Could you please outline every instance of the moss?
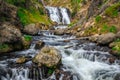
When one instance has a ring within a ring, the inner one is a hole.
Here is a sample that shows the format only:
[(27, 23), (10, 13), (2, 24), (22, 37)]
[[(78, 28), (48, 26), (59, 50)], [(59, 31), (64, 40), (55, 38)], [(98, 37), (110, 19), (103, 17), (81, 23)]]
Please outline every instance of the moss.
[(24, 39), (27, 41), (31, 41), (32, 40), (32, 36), (28, 35), (24, 35)]
[(6, 52), (11, 51), (10, 46), (7, 44), (0, 44), (0, 53), (2, 53)]
[(119, 13), (120, 2), (115, 4), (114, 4), (106, 9), (105, 12), (106, 15), (110, 17), (117, 17)]

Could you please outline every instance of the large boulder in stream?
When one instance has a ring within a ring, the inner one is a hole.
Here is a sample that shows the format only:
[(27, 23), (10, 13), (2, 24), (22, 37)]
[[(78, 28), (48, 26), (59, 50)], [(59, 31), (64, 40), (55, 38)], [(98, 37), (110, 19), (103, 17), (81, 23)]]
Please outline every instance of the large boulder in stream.
[(30, 24), (25, 26), (23, 32), (24, 30), (24, 33), (31, 35), (35, 35), (39, 32), (39, 28), (34, 24)]
[(100, 44), (105, 45), (110, 43), (116, 39), (116, 35), (113, 33), (108, 33), (104, 34), (95, 36), (93, 36), (89, 39), (92, 41), (98, 42), (96, 43)]
[(42, 66), (43, 65), (49, 68), (51, 67), (55, 67), (59, 64), (61, 60), (61, 56), (59, 51), (55, 48), (53, 47), (46, 46), (44, 47), (43, 47), (39, 53), (33, 58), (33, 62), (36, 63), (38, 63), (38, 66)]

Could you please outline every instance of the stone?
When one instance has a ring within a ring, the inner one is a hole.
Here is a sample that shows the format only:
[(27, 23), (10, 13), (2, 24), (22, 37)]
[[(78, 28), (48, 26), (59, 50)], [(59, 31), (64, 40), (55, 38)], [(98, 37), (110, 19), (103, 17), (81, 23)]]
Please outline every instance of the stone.
[(116, 39), (116, 37), (114, 33), (105, 33), (107, 34), (103, 34), (99, 36), (98, 35), (97, 42), (99, 44), (105, 45), (110, 43)]
[(57, 35), (63, 35), (64, 34), (64, 30), (62, 29), (58, 29), (54, 31), (54, 34)]
[(42, 41), (37, 41), (35, 47), (35, 49), (40, 49), (46, 44)]
[(30, 25), (26, 25), (24, 29), (23, 28), (24, 33), (31, 35), (35, 35), (38, 34), (39, 30), (38, 26), (37, 28), (35, 24), (28, 24)]
[(60, 53), (57, 49), (53, 47), (46, 46), (42, 48), (40, 52), (36, 55), (35, 56), (33, 59), (33, 62), (38, 64), (38, 66), (44, 66), (48, 67), (48, 68), (57, 66), (60, 62), (61, 61), (61, 57)]
[(23, 57), (18, 58), (16, 61), (17, 64), (21, 64), (26, 62), (27, 59), (23, 56)]
[(0, 27), (0, 43), (13, 43), (18, 42), (22, 40), (22, 35), (19, 29), (18, 29), (13, 25), (10, 23), (4, 22), (6, 23), (1, 24)]
[(92, 36), (89, 38), (90, 41), (95, 42), (97, 41), (99, 34), (96, 34)]
[(117, 31), (116, 37), (119, 38), (120, 38), (120, 30), (118, 33)]

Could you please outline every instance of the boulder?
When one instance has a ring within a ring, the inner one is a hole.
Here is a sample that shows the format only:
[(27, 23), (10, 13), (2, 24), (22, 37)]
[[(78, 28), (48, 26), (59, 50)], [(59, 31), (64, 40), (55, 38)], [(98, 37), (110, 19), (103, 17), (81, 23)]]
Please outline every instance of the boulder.
[(23, 56), (23, 57), (18, 58), (16, 61), (16, 63), (20, 64), (25, 63), (27, 59)]
[(44, 47), (43, 47), (39, 53), (33, 58), (33, 62), (36, 63), (38, 63), (38, 66), (44, 66), (48, 67), (48, 68), (57, 66), (60, 62), (61, 58), (60, 52), (55, 48), (53, 47), (46, 46)]
[(108, 44), (116, 39), (116, 37), (114, 33), (105, 33), (107, 34), (103, 34), (97, 37), (97, 41), (95, 41), (99, 44), (105, 45)]
[(54, 31), (54, 34), (57, 35), (63, 35), (64, 34), (64, 30), (62, 29), (58, 29)]
[(35, 49), (39, 49), (43, 47), (45, 44), (43, 41), (37, 41), (35, 47)]
[(18, 29), (13, 25), (12, 25), (9, 23), (4, 23), (0, 25), (0, 43), (13, 43), (18, 42), (22, 40), (22, 35), (19, 29)]
[(116, 37), (119, 38), (120, 38), (120, 30), (118, 33), (117, 31)]
[(38, 34), (39, 30), (38, 26), (37, 28), (35, 24), (28, 24), (30, 25), (26, 25), (24, 29), (23, 28), (24, 33), (31, 35), (35, 35)]

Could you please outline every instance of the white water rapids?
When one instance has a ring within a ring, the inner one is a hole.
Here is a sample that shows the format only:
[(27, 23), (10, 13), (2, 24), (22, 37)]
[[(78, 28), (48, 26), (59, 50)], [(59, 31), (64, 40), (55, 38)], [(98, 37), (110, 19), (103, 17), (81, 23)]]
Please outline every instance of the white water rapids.
[[(63, 65), (62, 70), (65, 71), (70, 71), (74, 76), (68, 80), (120, 80), (120, 77), (116, 75), (120, 75), (120, 66), (118, 60), (117, 60), (113, 63), (112, 64), (110, 63), (109, 62), (110, 57), (114, 57), (111, 55), (106, 51), (104, 51), (102, 47), (100, 47), (93, 43), (83, 43), (79, 45), (76, 45), (81, 41), (77, 40), (71, 40), (75, 38), (75, 36), (65, 35), (60, 36), (58, 35), (53, 35), (55, 34), (49, 31), (40, 31), (40, 33), (38, 33), (43, 35), (41, 36), (33, 36), (34, 40), (36, 41), (40, 40), (44, 41), (46, 45), (53, 46), (59, 50), (60, 50), (62, 57), (62, 63)], [(16, 57), (9, 58), (9, 56), (7, 59), (3, 60), (5, 59), (0, 60), (0, 80), (58, 80), (56, 77), (55, 73), (53, 73), (53, 75), (48, 78), (44, 79), (42, 73), (41, 69), (29, 70), (29, 68), (28, 67), (24, 68), (22, 67), (18, 67), (18, 66), (14, 68), (9, 67), (9, 62), (15, 62), (16, 58)], [(49, 17), (50, 15), (51, 20), (56, 22), (59, 24), (70, 24), (70, 19), (66, 8), (62, 8), (50, 7), (48, 6), (46, 7), (49, 12)], [(31, 45), (30, 49), (24, 51), (20, 51), (13, 53), (16, 54), (34, 57), (34, 56), (37, 52), (38, 51), (34, 49), (35, 43), (34, 45), (34, 41)], [(59, 80), (67, 80), (68, 79), (64, 79), (64, 74), (61, 74)], [(66, 26), (62, 25), (60, 26), (56, 26), (55, 29), (62, 28), (66, 28)], [(32, 62), (30, 61), (24, 64), (31, 66), (32, 66), (31, 64)], [(64, 42), (64, 40), (68, 40), (71, 39), (69, 42)], [(37, 75), (35, 76), (31, 73), (34, 73)], [(36, 71), (39, 73), (39, 74), (36, 74)], [(7, 68), (10, 70), (12, 71), (8, 71)], [(28, 77), (30, 76), (28, 75), (33, 75), (33, 76)], [(87, 48), (87, 49), (84, 48), (88, 47)], [(6, 56), (4, 57), (6, 58)], [(70, 46), (72, 47), (69, 47)], [(91, 49), (88, 49), (89, 48)], [(30, 78), (31, 77), (33, 78)]]

